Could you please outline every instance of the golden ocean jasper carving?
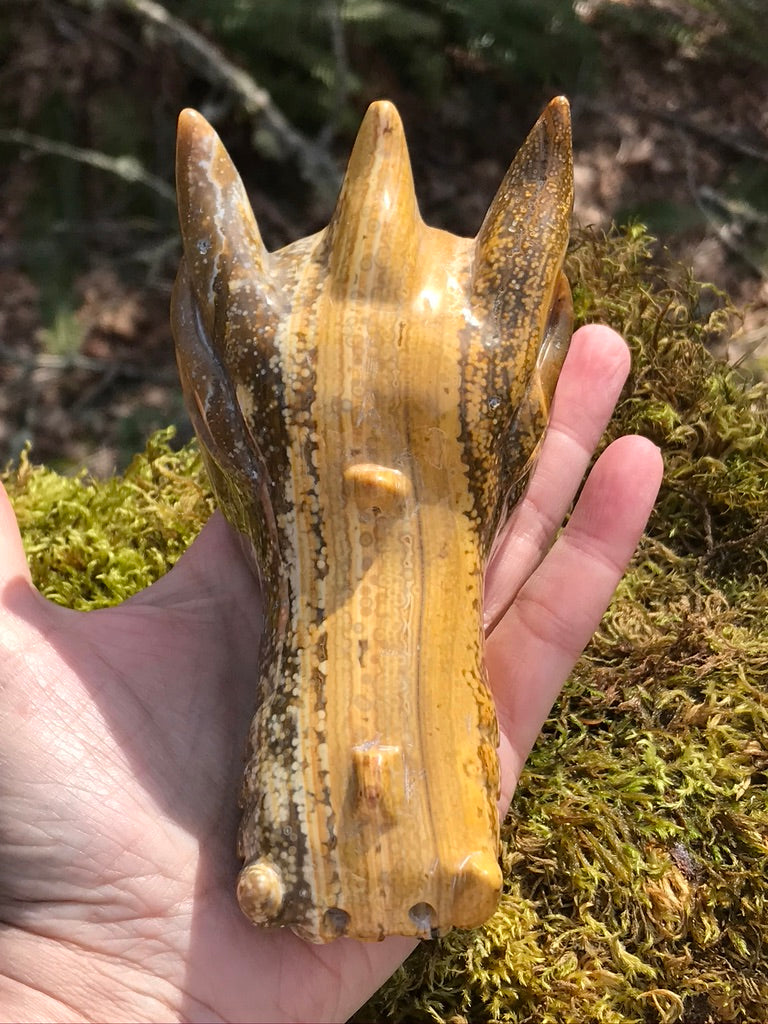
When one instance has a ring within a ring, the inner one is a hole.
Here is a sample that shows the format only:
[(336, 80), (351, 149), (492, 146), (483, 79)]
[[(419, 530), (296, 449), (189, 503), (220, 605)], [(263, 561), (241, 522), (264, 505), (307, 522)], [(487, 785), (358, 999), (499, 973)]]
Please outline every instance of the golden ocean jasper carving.
[(346, 935), (372, 941), (394, 934), (428, 937), (479, 925), (495, 911), (500, 893), (497, 726), (483, 662), (483, 573), (494, 538), (518, 497), (545, 429), (552, 392), (567, 349), (572, 319), (569, 287), (562, 271), (572, 202), (572, 166), (568, 104), (557, 98), (546, 108), (505, 177), (475, 240), (425, 226), (419, 214), (402, 126), (394, 106), (380, 101), (369, 108), (357, 138), (334, 214), (327, 228), (271, 254), (266, 251), (239, 176), (211, 126), (191, 109), (179, 117), (177, 187), (184, 254), (173, 295), (172, 322), (183, 389), (220, 507), (243, 536), (264, 589), (267, 622), (253, 682), (256, 703), (240, 800), (238, 901), (253, 923), (287, 927), (316, 942)]

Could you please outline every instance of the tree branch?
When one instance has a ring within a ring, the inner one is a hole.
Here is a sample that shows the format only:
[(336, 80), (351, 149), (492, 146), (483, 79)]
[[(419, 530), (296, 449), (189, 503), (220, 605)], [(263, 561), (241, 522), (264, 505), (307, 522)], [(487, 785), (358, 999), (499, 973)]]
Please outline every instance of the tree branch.
[(161, 178), (147, 171), (138, 159), (129, 155), (125, 155), (114, 157), (99, 151), (78, 147), (19, 129), (0, 129), (0, 143), (14, 144), (29, 149), (35, 154), (56, 156), (94, 167), (117, 176), (130, 183), (140, 183), (151, 189), (162, 198), (175, 204), (175, 189)]
[(338, 167), (326, 148), (319, 146), (296, 129), (276, 106), (270, 95), (248, 73), (231, 62), (218, 47), (180, 19), (171, 14), (157, 0), (72, 0), (76, 4), (96, 10), (109, 6), (127, 11), (168, 39), (183, 59), (212, 84), (223, 87), (236, 96), (239, 104), (261, 134), (267, 130), (271, 147), (281, 159), (295, 158), (304, 179), (313, 186), (325, 201), (334, 201), (341, 179)]

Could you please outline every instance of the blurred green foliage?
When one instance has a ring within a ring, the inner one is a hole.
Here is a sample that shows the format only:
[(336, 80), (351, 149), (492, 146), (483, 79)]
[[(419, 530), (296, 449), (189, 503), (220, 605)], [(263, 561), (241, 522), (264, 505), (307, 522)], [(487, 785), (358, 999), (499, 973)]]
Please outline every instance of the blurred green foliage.
[[(71, 160), (44, 152), (27, 152), (26, 206), (20, 219), (19, 264), (37, 285), (40, 297), (41, 339), (48, 351), (75, 352), (82, 341), (75, 318), (78, 276), (98, 264), (113, 263), (121, 280), (138, 282), (155, 272), (166, 282), (173, 272), (175, 254), (165, 242), (176, 234), (173, 204), (151, 190), (78, 161), (77, 152), (127, 158), (171, 184), (175, 113), (185, 103), (199, 104), (208, 112), (239, 115), (237, 99), (198, 74), (160, 35), (142, 33), (142, 21), (126, 15), (119, 3), (64, 0), (55, 11), (45, 0), (9, 0), (9, 18), (0, 19), (0, 62), (7, 87), (0, 96), (0, 122), (71, 148)], [(268, 0), (213, 3), (208, 0), (162, 0), (169, 13), (202, 34), (229, 59), (249, 72), (293, 125), (328, 148), (337, 137), (343, 150), (359, 124), (360, 112), (375, 95), (416, 96), (431, 110), (460, 89), (462, 108), (491, 112), (512, 93), (520, 110), (529, 95), (534, 112), (542, 101), (538, 91), (565, 90), (587, 77), (584, 68), (595, 66), (596, 37), (574, 12), (572, 0)], [(259, 151), (273, 193), (283, 187), (267, 152)], [(300, 222), (309, 200), (300, 192), (289, 199)], [(486, 122), (473, 119), (467, 134), (490, 135)], [(8, 143), (0, 146), (0, 160), (14, 160), (19, 152)], [(248, 141), (258, 149), (261, 136), (256, 130)], [(162, 248), (166, 265), (151, 262)]]
[(623, 31), (627, 31), (656, 40), (666, 40), (692, 53), (717, 53), (737, 56), (759, 64), (768, 64), (768, 49), (765, 44), (766, 0), (689, 0), (664, 8), (664, 16), (651, 2), (628, 5), (611, 0), (603, 0), (598, 9), (602, 19), (612, 22)]
[(179, 17), (204, 26), (230, 55), (236, 55), (272, 95), (291, 120), (308, 130), (318, 130), (329, 123), (343, 130), (353, 130), (359, 119), (359, 104), (351, 102), (370, 90), (372, 77), (389, 80), (391, 87), (414, 91), (434, 102), (440, 99), (457, 67), (475, 67), (520, 90), (546, 85), (564, 90), (583, 78), (597, 47), (593, 32), (577, 17), (572, 0), (415, 0), (409, 4), (393, 0), (263, 0), (257, 6), (245, 0), (218, 6), (204, 0), (170, 0), (168, 7)]
[(746, 58), (757, 63), (768, 64), (768, 50), (765, 31), (767, 11), (765, 0), (692, 0), (692, 4), (706, 13), (715, 14), (721, 21), (721, 31), (715, 32), (713, 42), (715, 46), (727, 53)]
[[(767, 62), (763, 28), (764, 0), (633, 0), (409, 0), (230, 0), (160, 0), (169, 13), (200, 34), (267, 92), (289, 123), (342, 161), (366, 103), (379, 96), (390, 96), (424, 125), (419, 134), (426, 152), (438, 148), (429, 116), (453, 130), (451, 160), (490, 151), (507, 110), (511, 136), (524, 130), (544, 101), (558, 90), (578, 98), (599, 82), (606, 39), (646, 39), (652, 54), (673, 52)], [(265, 194), (276, 215), (278, 244), (319, 225), (325, 213), (296, 174), (282, 175), (264, 140), (268, 135), (242, 115), (235, 92), (210, 81), (176, 42), (148, 27), (120, 0), (6, 0), (0, 24), (0, 121), (73, 147), (130, 159), (171, 185), (175, 115), (182, 104), (194, 104), (227, 128), (227, 143), (250, 186)], [(164, 195), (72, 160), (37, 153), (28, 162), (27, 200), (20, 223), (19, 263), (39, 288), (43, 343), (60, 351), (76, 350), (77, 278), (95, 264), (112, 263), (122, 281), (155, 279), (166, 291), (176, 263), (174, 208)], [(752, 207), (736, 217), (673, 198), (627, 207), (616, 214), (618, 222), (640, 219), (665, 236), (726, 226), (753, 268), (765, 269), (765, 161), (745, 159), (722, 191), (723, 199)], [(17, 160), (20, 149), (2, 144), (0, 160)], [(255, 148), (261, 158), (254, 168), (247, 160)]]
[[(607, 23), (624, 33), (691, 50), (718, 47), (765, 62), (760, 10), (765, 0), (693, 0), (663, 5), (595, 0), (589, 17), (575, 0), (274, 0), (218, 2), (209, 0), (162, 0), (169, 13), (201, 34), (267, 91), (291, 124), (323, 144), (343, 151), (358, 125), (361, 111), (374, 96), (419, 97), (421, 111), (451, 108), (450, 123), (460, 124), (470, 148), (498, 130), (493, 113), (513, 99), (524, 124), (555, 90), (581, 95), (600, 79), (599, 29)], [(8, 0), (8, 10), (17, 14), (0, 24), (0, 63), (11, 86), (0, 97), (0, 119), (69, 145), (138, 160), (147, 170), (170, 181), (175, 110), (184, 102), (198, 103), (208, 114), (237, 114), (237, 99), (178, 58), (172, 45), (163, 58), (164, 37), (150, 32), (116, 0), (62, 0), (57, 15), (45, 0)], [(53, 338), (61, 333), (55, 325), (72, 312), (73, 283), (95, 253), (103, 260), (115, 223), (123, 233), (121, 276), (147, 276), (146, 254), (176, 231), (171, 204), (149, 190), (62, 159), (39, 158), (30, 163), (35, 190), (23, 219), (23, 267), (40, 287), (42, 320)], [(655, 230), (683, 231), (704, 221), (700, 209), (627, 210), (628, 217), (645, 217)], [(31, 102), (24, 76), (38, 64), (44, 69), (43, 81), (36, 79), (37, 102)], [(301, 221), (304, 198), (299, 192), (293, 204)], [(288, 187), (268, 168), (274, 190)], [(147, 94), (146, 81), (157, 79), (156, 95)], [(248, 141), (258, 146), (261, 136), (256, 131)], [(22, 70), (14, 92), (14, 67)], [(130, 235), (141, 224), (133, 245)]]

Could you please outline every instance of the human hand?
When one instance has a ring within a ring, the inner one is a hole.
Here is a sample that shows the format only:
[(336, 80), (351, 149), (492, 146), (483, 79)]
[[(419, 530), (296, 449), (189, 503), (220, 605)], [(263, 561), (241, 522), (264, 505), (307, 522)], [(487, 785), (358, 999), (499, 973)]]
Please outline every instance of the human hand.
[[(217, 514), (169, 575), (119, 607), (90, 613), (71, 612), (46, 602), (32, 586), (11, 507), (3, 494), (0, 506), (0, 915), (0, 1012), (6, 1020), (344, 1020), (380, 985), (414, 946), (411, 940), (394, 937), (373, 945), (342, 939), (323, 947), (308, 944), (289, 932), (257, 930), (243, 917), (234, 898), (236, 799), (251, 705), (261, 609), (259, 592), (229, 528)], [(530, 487), (495, 553), (487, 575), (488, 664), (501, 726), (502, 813), (508, 806), (525, 759), (564, 680), (599, 621), (647, 520), (660, 481), (661, 463), (657, 448), (641, 437), (623, 437), (606, 450), (592, 471), (566, 528), (551, 546), (623, 384), (629, 363), (626, 345), (608, 328), (588, 327), (576, 333), (558, 385), (550, 428)]]

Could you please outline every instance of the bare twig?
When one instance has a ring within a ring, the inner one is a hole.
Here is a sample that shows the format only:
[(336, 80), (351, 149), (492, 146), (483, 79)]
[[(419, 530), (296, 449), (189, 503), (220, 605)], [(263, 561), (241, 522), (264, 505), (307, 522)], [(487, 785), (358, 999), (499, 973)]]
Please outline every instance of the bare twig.
[(697, 205), (722, 244), (732, 253), (746, 263), (755, 274), (764, 279), (768, 278), (768, 267), (763, 265), (744, 240), (745, 229), (749, 226), (760, 226), (764, 231), (768, 218), (759, 211), (745, 203), (736, 204), (720, 194), (714, 189), (707, 186), (701, 186), (696, 193)]
[[(656, 121), (660, 121), (680, 130), (698, 136), (741, 155), (763, 162), (768, 163), (768, 149), (754, 145), (736, 134), (722, 132), (692, 119), (678, 112), (665, 110), (659, 107), (652, 107), (636, 100), (630, 102), (628, 108), (631, 113)], [(617, 112), (603, 101), (583, 98), (579, 101), (584, 109), (605, 116), (615, 118)]]
[(218, 47), (180, 19), (171, 14), (157, 0), (71, 0), (76, 4), (94, 9), (102, 9), (109, 6), (127, 11), (160, 33), (174, 45), (181, 57), (193, 66), (196, 73), (203, 75), (210, 83), (221, 86), (236, 96), (243, 110), (259, 129), (259, 133), (268, 132), (271, 146), (283, 158), (295, 158), (305, 180), (313, 186), (324, 199), (334, 199), (340, 183), (340, 173), (328, 150), (317, 145), (297, 130), (276, 106), (269, 93), (258, 85), (248, 73), (231, 62)]
[(716, 130), (708, 126), (676, 113), (660, 109), (653, 109), (642, 104), (634, 103), (633, 108), (636, 113), (659, 120), (707, 140), (715, 143), (740, 155), (763, 162), (768, 164), (768, 150), (752, 144), (734, 133), (727, 133)]
[(756, 225), (764, 229), (768, 220), (765, 215), (744, 202), (737, 204), (720, 195), (714, 188), (697, 183), (695, 170), (696, 164), (693, 154), (693, 144), (689, 136), (679, 129), (682, 146), (686, 157), (685, 164), (687, 185), (696, 205), (708, 225), (719, 241), (727, 250), (747, 264), (752, 271), (764, 279), (768, 276), (766, 269), (753, 255), (744, 239), (744, 230), (748, 225), (752, 226)]
[(323, 145), (329, 145), (339, 125), (341, 114), (347, 104), (352, 74), (350, 68), (347, 46), (339, 0), (323, 0), (322, 13), (328, 24), (335, 66), (334, 77), (334, 116), (329, 119), (319, 138)]
[(94, 167), (117, 176), (130, 183), (140, 183), (151, 189), (165, 200), (175, 203), (175, 192), (172, 186), (159, 177), (147, 171), (139, 160), (129, 155), (114, 157), (99, 151), (78, 147), (19, 129), (0, 129), (0, 143), (14, 144), (29, 149), (35, 154), (56, 156)]
[(0, 360), (18, 365), (27, 373), (36, 370), (46, 370), (58, 375), (70, 370), (82, 370), (112, 377), (122, 377), (147, 381), (162, 384), (173, 384), (176, 380), (175, 369), (159, 370), (137, 362), (109, 359), (100, 359), (84, 356), (78, 353), (59, 355), (43, 352), (30, 357), (10, 347), (0, 344)]

